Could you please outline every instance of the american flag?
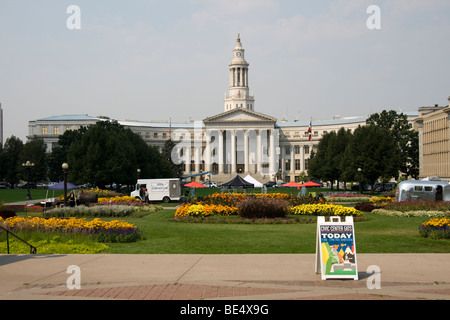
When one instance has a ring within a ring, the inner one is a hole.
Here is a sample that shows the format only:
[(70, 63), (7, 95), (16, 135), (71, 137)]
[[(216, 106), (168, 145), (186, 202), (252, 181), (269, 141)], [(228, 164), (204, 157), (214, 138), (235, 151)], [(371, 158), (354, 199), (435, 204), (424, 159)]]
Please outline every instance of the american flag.
[(309, 137), (309, 141), (313, 140), (312, 139), (312, 121), (311, 119), (308, 130)]

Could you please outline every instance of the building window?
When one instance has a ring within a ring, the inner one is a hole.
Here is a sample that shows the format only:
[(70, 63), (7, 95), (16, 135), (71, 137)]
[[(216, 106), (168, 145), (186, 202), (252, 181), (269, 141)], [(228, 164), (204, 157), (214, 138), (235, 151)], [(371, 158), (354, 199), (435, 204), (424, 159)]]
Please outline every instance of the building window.
[(47, 135), (48, 133), (48, 128), (46, 127), (42, 127), (42, 135)]
[(163, 133), (163, 139), (166, 139), (167, 137), (167, 133)]
[(297, 171), (301, 170), (300, 163), (301, 160), (300, 159), (296, 159), (295, 162), (295, 170)]
[(286, 164), (285, 169), (286, 171), (290, 171), (291, 169), (291, 161), (290, 160), (286, 160)]
[(305, 154), (309, 154), (310, 153), (310, 149), (309, 146), (305, 146), (304, 149)]
[(71, 131), (71, 127), (70, 126), (66, 126), (65, 130), (67, 131)]
[(59, 127), (53, 127), (53, 134), (55, 135), (59, 135)]
[(296, 154), (298, 154), (296, 155), (300, 154), (300, 146), (296, 146), (294, 147), (295, 153)]
[(290, 155), (291, 151), (291, 147), (290, 146), (286, 146), (288, 147), (285, 147), (285, 155)]
[(156, 140), (158, 137), (158, 133), (155, 132), (153, 135), (153, 136)]

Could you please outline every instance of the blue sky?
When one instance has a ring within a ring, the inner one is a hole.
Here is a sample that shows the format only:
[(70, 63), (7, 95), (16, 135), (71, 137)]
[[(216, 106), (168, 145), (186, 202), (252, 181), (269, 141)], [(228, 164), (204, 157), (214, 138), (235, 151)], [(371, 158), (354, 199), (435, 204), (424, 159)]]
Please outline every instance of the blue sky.
[[(228, 65), (231, 60), (237, 34), (240, 33), (250, 67), (249, 84), (255, 96), (255, 110), (277, 118), (290, 120), (329, 119), (335, 115), (350, 116), (367, 115), (387, 109), (410, 111), (426, 105), (447, 105), (450, 92), (450, 44), (450, 1), (446, 0), (339, 0), (335, 1), (263, 0), (142, 0), (124, 1), (0, 0), (0, 100), (4, 114), (4, 139), (14, 135), (25, 141), (28, 121), (55, 115), (74, 114), (104, 115), (119, 119), (188, 121), (200, 120), (223, 111), (223, 98), (228, 89)], [(67, 30), (67, 7), (74, 4), (81, 8), (81, 30)], [(370, 30), (365, 26), (369, 15), (366, 11), (371, 4), (381, 7), (381, 30)]]

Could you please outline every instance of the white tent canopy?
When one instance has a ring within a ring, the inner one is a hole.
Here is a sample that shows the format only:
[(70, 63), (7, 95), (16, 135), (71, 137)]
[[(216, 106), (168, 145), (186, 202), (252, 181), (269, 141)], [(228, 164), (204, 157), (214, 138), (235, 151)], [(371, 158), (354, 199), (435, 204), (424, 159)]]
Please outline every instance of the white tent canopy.
[(243, 179), (246, 181), (250, 183), (254, 184), (254, 188), (264, 187), (263, 186), (263, 184), (258, 181), (251, 176), (249, 175), (248, 175)]

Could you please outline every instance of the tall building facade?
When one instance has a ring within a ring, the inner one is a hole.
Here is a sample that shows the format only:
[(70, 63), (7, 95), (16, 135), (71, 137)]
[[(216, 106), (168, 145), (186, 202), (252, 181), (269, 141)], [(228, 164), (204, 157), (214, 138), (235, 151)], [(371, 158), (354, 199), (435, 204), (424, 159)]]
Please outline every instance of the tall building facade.
[(420, 171), (419, 178), (434, 177), (438, 177), (443, 180), (450, 181), (450, 106), (443, 107), (441, 106), (435, 106), (433, 107), (425, 107), (419, 108), (419, 116), (417, 120), (419, 131), (419, 155)]
[[(223, 183), (238, 174), (249, 175), (262, 182), (273, 180), (298, 181), (308, 169), (308, 162), (312, 152), (316, 150), (321, 137), (328, 132), (337, 131), (343, 127), (353, 132), (358, 126), (366, 124), (367, 116), (344, 118), (336, 117), (331, 120), (293, 121), (279, 120), (275, 117), (257, 112), (255, 106), (255, 97), (250, 91), (250, 64), (246, 61), (244, 48), (239, 34), (235, 46), (232, 52), (233, 56), (229, 66), (229, 88), (224, 100), (223, 112), (201, 120), (187, 123), (153, 122), (116, 120), (121, 124), (139, 135), (150, 145), (155, 146), (161, 150), (166, 140), (171, 139), (177, 144), (172, 159), (184, 165), (184, 175), (199, 180), (209, 179)], [(85, 115), (55, 116), (29, 122), (29, 138), (36, 136), (42, 138), (48, 145), (48, 151), (57, 142), (58, 136), (66, 131), (108, 119), (104, 117), (92, 117)], [(410, 121), (417, 119), (417, 112), (405, 113)], [(213, 172), (213, 175), (201, 175), (206, 172)]]
[(3, 147), (3, 112), (2, 107), (0, 102), (0, 147)]

